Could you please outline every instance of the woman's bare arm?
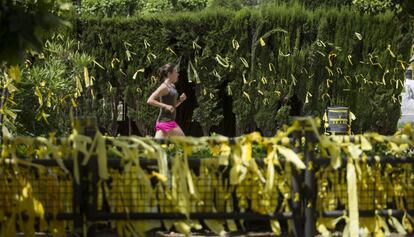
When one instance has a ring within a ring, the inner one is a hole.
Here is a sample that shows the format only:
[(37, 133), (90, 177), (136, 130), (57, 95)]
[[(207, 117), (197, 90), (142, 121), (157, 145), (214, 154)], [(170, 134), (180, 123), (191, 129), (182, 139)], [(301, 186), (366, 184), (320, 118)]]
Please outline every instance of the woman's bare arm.
[(174, 108), (170, 105), (165, 104), (158, 101), (157, 98), (158, 98), (167, 94), (168, 94), (168, 89), (166, 85), (165, 84), (161, 84), (151, 95), (148, 99), (147, 102), (147, 104), (161, 108), (163, 108), (171, 111), (171, 107), (172, 109)]
[(182, 102), (184, 102), (187, 98), (185, 93), (182, 93), (180, 97), (179, 96), (179, 100), (177, 104), (176, 103), (176, 107), (180, 106)]

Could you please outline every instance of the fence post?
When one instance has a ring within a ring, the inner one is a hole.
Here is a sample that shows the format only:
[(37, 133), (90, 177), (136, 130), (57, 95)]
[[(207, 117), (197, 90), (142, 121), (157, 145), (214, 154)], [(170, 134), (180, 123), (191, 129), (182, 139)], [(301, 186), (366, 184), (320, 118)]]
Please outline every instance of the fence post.
[[(81, 165), (84, 157), (83, 154), (79, 153), (77, 159), (79, 170), (80, 179), (80, 183), (78, 184), (74, 181), (74, 198), (73, 202), (74, 212), (74, 223), (75, 231), (78, 236), (87, 236), (87, 226), (89, 206), (90, 204), (91, 192), (89, 191), (91, 183), (91, 179), (94, 171), (89, 171), (89, 163), (86, 167)], [(91, 137), (92, 140), (97, 130), (97, 125), (95, 117), (87, 116), (89, 117), (79, 117), (75, 118), (75, 122), (74, 127), (78, 132), (80, 134)], [(90, 160), (96, 160), (95, 158)]]
[[(296, 167), (291, 167), (291, 172), (292, 176), (291, 183), (292, 187), (291, 194), (292, 220), (293, 218), (293, 237), (303, 237), (303, 226), (302, 203), (301, 205), (302, 199), (302, 192), (301, 190), (302, 180), (300, 172)], [(302, 135), (302, 131), (296, 131), (293, 133), (294, 141), (294, 145), (293, 149), (295, 153), (300, 153), (302, 149), (302, 140), (301, 142)], [(298, 141), (299, 145), (296, 144)]]
[[(87, 168), (87, 187), (85, 195), (87, 196), (87, 203), (86, 216), (86, 220), (89, 221), (93, 222), (95, 218), (95, 215), (97, 211), (98, 200), (97, 199), (97, 191), (99, 179), (98, 172), (98, 163), (96, 155), (92, 156), (88, 163)], [(93, 223), (89, 225), (88, 224), (87, 237), (93, 237), (97, 236), (96, 231), (96, 226)]]
[[(82, 183), (82, 179), (78, 184), (74, 178), (73, 180), (73, 198), (72, 202), (73, 210), (74, 231), (78, 236), (82, 236), (84, 223), (83, 218), (82, 209), (81, 211), (82, 197), (82, 188), (83, 190)], [(76, 162), (80, 165), (82, 158), (81, 154), (78, 154), (78, 157), (76, 157), (77, 161)], [(79, 172), (81, 169), (81, 167), (79, 167)]]
[(315, 176), (314, 165), (315, 153), (314, 151), (315, 147), (314, 134), (310, 131), (305, 131), (305, 148), (304, 152), (306, 169), (305, 174), (304, 188), (305, 222), (305, 230), (304, 237), (314, 237), (316, 234), (316, 189)]

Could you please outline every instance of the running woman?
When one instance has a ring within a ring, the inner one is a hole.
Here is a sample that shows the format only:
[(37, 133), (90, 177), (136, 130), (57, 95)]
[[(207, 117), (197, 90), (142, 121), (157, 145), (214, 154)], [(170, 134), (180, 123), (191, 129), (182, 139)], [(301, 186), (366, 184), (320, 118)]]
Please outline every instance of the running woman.
[(179, 73), (177, 72), (177, 68), (173, 63), (168, 63), (160, 68), (158, 71), (159, 78), (162, 83), (151, 95), (146, 102), (150, 105), (155, 106), (160, 108), (160, 112), (155, 127), (156, 131), (155, 138), (163, 138), (173, 136), (185, 136), (182, 130), (176, 122), (176, 109), (182, 102), (186, 100), (187, 96), (183, 92), (178, 98), (178, 93), (174, 85), (178, 80)]

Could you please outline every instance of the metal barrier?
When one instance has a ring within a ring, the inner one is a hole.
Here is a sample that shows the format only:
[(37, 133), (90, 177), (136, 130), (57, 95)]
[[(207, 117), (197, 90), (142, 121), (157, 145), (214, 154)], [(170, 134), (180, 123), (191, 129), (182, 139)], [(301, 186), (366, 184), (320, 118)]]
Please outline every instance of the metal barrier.
[[(414, 212), (414, 188), (408, 188), (395, 191), (394, 181), (400, 181), (407, 177), (401, 177), (403, 166), (408, 165), (412, 171), (414, 168), (414, 159), (386, 157), (382, 157), (378, 163), (373, 157), (368, 157), (366, 161), (367, 165), (372, 167), (380, 175), (375, 175), (373, 170), (371, 175), (365, 178), (366, 183), (358, 182), (358, 205), (361, 216), (373, 216), (376, 214), (383, 216), (387, 216), (391, 214), (393, 216), (400, 216), (406, 211), (412, 215)], [(334, 175), (328, 178), (328, 183), (322, 184), (318, 183), (317, 191), (324, 189), (331, 190), (329, 192), (336, 192), (336, 199), (334, 203), (329, 197), (319, 195), (317, 199), (318, 209), (327, 209), (318, 213), (322, 217), (338, 217), (343, 215), (343, 210), (347, 205), (347, 191), (346, 186), (341, 186), (340, 190), (332, 190), (332, 183), (337, 182), (342, 184), (346, 183), (346, 166), (335, 172), (330, 172)], [(328, 165), (330, 161), (326, 158), (319, 158), (316, 162), (316, 173), (318, 173), (318, 168)], [(396, 201), (399, 201), (406, 209), (397, 209)], [(389, 169), (388, 164), (394, 164), (392, 171), (385, 172), (386, 169)], [(411, 183), (411, 187), (414, 187), (414, 180), (403, 180)], [(381, 193), (376, 189), (377, 185), (381, 185)], [(328, 203), (332, 206), (322, 206)], [(386, 173), (390, 177), (384, 176)]]
[[(45, 222), (62, 221), (67, 221), (68, 225), (65, 228), (69, 230), (72, 229), (77, 220), (82, 220), (82, 215), (80, 211), (75, 208), (79, 206), (80, 195), (81, 193), (76, 183), (72, 181), (72, 176), (64, 172), (59, 166), (55, 160), (34, 160), (30, 163), (34, 165), (40, 165), (46, 169), (41, 172), (38, 168), (33, 166), (19, 165), (19, 172), (14, 174), (14, 176), (7, 175), (2, 172), (11, 172), (6, 169), (2, 170), (0, 186), (0, 195), (3, 199), (3, 202), (0, 202), (0, 209), (5, 217), (13, 218), (17, 221), (26, 221), (30, 218), (26, 212), (29, 210), (18, 208), (19, 205), (16, 199), (17, 196), (21, 196), (23, 192), (34, 197), (42, 206), (44, 213), (43, 217)], [(65, 166), (71, 170), (73, 166), (73, 161), (65, 161)], [(36, 216), (35, 222), (41, 225), (40, 216)], [(16, 208), (22, 211), (17, 213)]]
[[(27, 168), (20, 175), (32, 180), (33, 195), (44, 204), (46, 220), (67, 220), (73, 222), (75, 233), (83, 236), (88, 228), (87, 236), (99, 236), (94, 223), (105, 221), (123, 220), (127, 221), (138, 220), (184, 220), (188, 218), (195, 220), (215, 219), (220, 220), (292, 220), (292, 236), (316, 236), (316, 219), (323, 217), (342, 217), (347, 205), (347, 185), (332, 185), (336, 182), (346, 184), (346, 166), (334, 172), (326, 168), (330, 163), (330, 157), (320, 157), (316, 150), (318, 141), (314, 133), (304, 129), (293, 133), (291, 141), (295, 152), (303, 155), (303, 159), (307, 168), (301, 172), (292, 167), (285, 186), (291, 191), (287, 205), (277, 189), (271, 201), (277, 203), (277, 207), (270, 213), (261, 213), (255, 210), (254, 203), (260, 202), (260, 196), (249, 195), (244, 201), (236, 197), (236, 188), (252, 190), (256, 187), (253, 181), (240, 184), (230, 189), (217, 189), (200, 170), (200, 166), (210, 158), (196, 159), (189, 157), (188, 163), (202, 191), (199, 195), (202, 204), (194, 206), (187, 217), (184, 213), (176, 210), (183, 209), (177, 203), (156, 201), (165, 199), (163, 189), (158, 189), (159, 181), (154, 177), (147, 183), (135, 176), (119, 179), (127, 168), (121, 160), (113, 157), (107, 160), (111, 178), (106, 181), (99, 180), (97, 159), (91, 158), (86, 166), (79, 166), (81, 179), (79, 184), (64, 174), (55, 160), (33, 160), (32, 163), (42, 165), (55, 172), (40, 176), (34, 168)], [(406, 179), (404, 182), (411, 182), (409, 187), (414, 187), (414, 179), (409, 180), (402, 176), (404, 169), (414, 169), (414, 159), (406, 158), (380, 157), (380, 161), (373, 157), (367, 157), (363, 162), (372, 168), (376, 175), (371, 175), (365, 179), (365, 183), (358, 183), (359, 213), (361, 217), (378, 215), (402, 217), (405, 213), (414, 214), (414, 188), (401, 189), (394, 193), (394, 180)], [(217, 173), (208, 177), (215, 177), (215, 182), (222, 182), (220, 187), (229, 187), (229, 166), (220, 166)], [(157, 170), (157, 161), (141, 158), (140, 165), (147, 175)], [(69, 170), (73, 170), (73, 160), (65, 160), (65, 165)], [(148, 197), (148, 184), (154, 191), (152, 199)], [(5, 187), (0, 187), (0, 196), (8, 194)], [(255, 160), (260, 167), (264, 165), (263, 158)], [(0, 203), (0, 210), (8, 210), (5, 203)], [(378, 193), (376, 185), (382, 185), (383, 193)], [(45, 192), (45, 188), (56, 188), (56, 192)], [(289, 205), (291, 211), (285, 211), (279, 207)], [(230, 212), (226, 205), (231, 200), (233, 207)], [(281, 160), (282, 170), (286, 168), (287, 163)], [(387, 164), (395, 165), (391, 171)], [(173, 161), (170, 157), (169, 161), (170, 167)], [(118, 201), (122, 201), (122, 205), (118, 205)], [(391, 176), (382, 178), (385, 174)], [(388, 194), (384, 200), (384, 193)], [(133, 169), (133, 165), (127, 169)]]
[[(370, 171), (362, 170), (367, 177), (357, 182), (358, 204), (359, 217), (392, 216), (402, 218), (405, 214), (414, 215), (414, 178), (402, 177), (402, 169), (414, 170), (414, 158), (402, 157), (382, 156), (384, 157), (367, 157), (359, 161), (360, 169), (366, 169), (366, 167), (372, 167)], [(332, 168), (322, 170), (330, 166), (331, 158), (319, 156), (316, 152), (313, 144), (317, 141), (313, 134), (307, 133), (306, 138), (311, 146), (304, 150), (307, 163), (307, 171), (304, 186), (308, 188), (304, 192), (306, 202), (305, 221), (306, 226), (304, 236), (315, 236), (316, 230), (316, 218), (335, 218), (343, 216), (347, 214), (348, 204), (348, 196), (346, 172), (347, 167), (343, 166), (336, 170)], [(405, 189), (395, 190), (394, 181), (405, 182), (408, 184)], [(342, 156), (342, 161), (345, 165), (349, 159)], [(381, 185), (382, 192), (377, 192), (378, 185)], [(350, 141), (355, 141), (354, 136), (349, 136)], [(396, 201), (400, 203), (399, 206), (395, 206)], [(339, 182), (342, 185), (332, 185)], [(310, 161), (313, 165), (308, 165)], [(389, 165), (393, 165), (392, 170)], [(386, 174), (390, 176), (383, 176)]]
[[(99, 181), (97, 174), (97, 164), (96, 162), (91, 162), (88, 169), (93, 177), (90, 186), (90, 194), (92, 193), (91, 201), (88, 206), (87, 220), (92, 223), (100, 221), (117, 220), (184, 220), (188, 218), (182, 213), (175, 211), (181, 207), (174, 203), (145, 203), (145, 184), (138, 182), (137, 192), (127, 191), (129, 195), (124, 195), (122, 202), (122, 206), (114, 205), (103, 205), (103, 209), (98, 207), (98, 197), (97, 190), (103, 183)], [(247, 199), (246, 210), (242, 211), (235, 195), (235, 190), (231, 191), (231, 201), (234, 202), (234, 211), (226, 211), (226, 202), (228, 201), (225, 196), (229, 193), (222, 190), (212, 189), (211, 184), (203, 178), (203, 174), (198, 171), (201, 163), (200, 159), (189, 158), (188, 161), (191, 169), (202, 184), (198, 183), (198, 187), (204, 191), (198, 194), (203, 197), (201, 200), (203, 204), (197, 207), (190, 213), (189, 218), (195, 220), (215, 219), (220, 220), (269, 220), (273, 219), (286, 220), (297, 217), (300, 223), (301, 213), (294, 213), (301, 210), (292, 208), (292, 212), (279, 212), (276, 208), (273, 213), (265, 214), (256, 213), (252, 209), (252, 203), (260, 200), (254, 199)], [(119, 176), (123, 172), (124, 167), (120, 165), (120, 159), (108, 159), (108, 165), (111, 169), (111, 177)], [(157, 164), (155, 160), (140, 159), (140, 164), (142, 168), (149, 171)], [(216, 175), (222, 175), (221, 181), (228, 185), (229, 183), (229, 167), (220, 167), (221, 173)], [(131, 190), (131, 185), (137, 177), (132, 177), (129, 179), (123, 179), (122, 189), (126, 190)], [(234, 188), (245, 188), (251, 190), (253, 187), (253, 183), (239, 185)], [(89, 232), (89, 236), (98, 236), (96, 230), (93, 226)], [(106, 182), (109, 189), (113, 188), (114, 179), (113, 178)], [(155, 188), (159, 181), (151, 180), (152, 187)], [(302, 233), (299, 224), (295, 228), (297, 233)], [(275, 202), (282, 202), (281, 197), (275, 196)], [(165, 194), (161, 192), (157, 191), (155, 195), (159, 196)], [(257, 160), (258, 165), (263, 165), (263, 160)], [(296, 192), (292, 190), (292, 196)], [(136, 199), (130, 200), (131, 196)], [(103, 200), (104, 204), (108, 200)], [(283, 167), (286, 164), (282, 162)]]

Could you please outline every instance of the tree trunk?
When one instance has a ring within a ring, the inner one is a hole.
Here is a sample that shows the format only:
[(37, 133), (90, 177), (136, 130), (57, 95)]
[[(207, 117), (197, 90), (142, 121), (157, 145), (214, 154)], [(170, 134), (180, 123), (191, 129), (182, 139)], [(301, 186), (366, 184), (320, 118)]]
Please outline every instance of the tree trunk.
[(207, 126), (202, 126), (203, 136), (208, 136), (211, 134), (209, 134), (211, 127), (210, 125), (205, 125)]
[(238, 122), (236, 121), (236, 126), (235, 133), (236, 137), (243, 135), (243, 134), (245, 130), (245, 124), (240, 122)]
[(245, 132), (250, 133), (251, 133), (257, 130), (257, 126), (255, 121), (254, 120), (254, 116), (252, 115), (248, 118), (251, 118), (248, 120), (250, 120), (247, 125), (246, 128), (247, 126), (247, 130), (245, 130)]
[(117, 116), (118, 112), (116, 100), (115, 98), (112, 98), (111, 105), (111, 121), (108, 127), (108, 133), (112, 136), (116, 136), (117, 134), (117, 127), (118, 129), (117, 122)]
[(128, 116), (128, 135), (131, 136), (131, 132), (132, 128), (131, 124), (131, 120)]
[(257, 126), (255, 121), (254, 120), (253, 115), (249, 116), (249, 121), (241, 123), (242, 122), (238, 123), (236, 120), (236, 136), (241, 136), (245, 134), (245, 133), (249, 133), (253, 132), (257, 130)]

